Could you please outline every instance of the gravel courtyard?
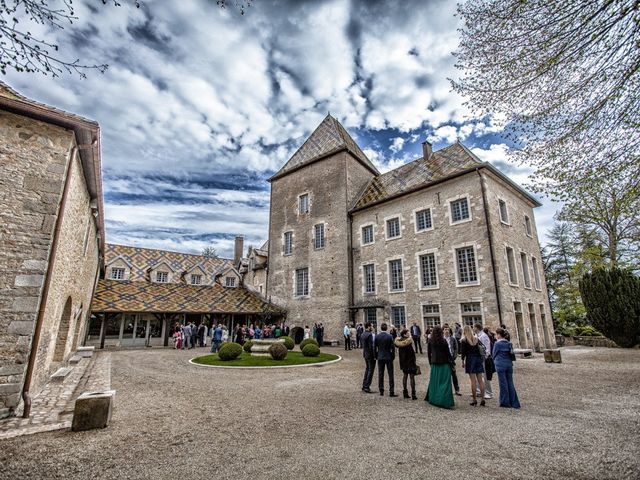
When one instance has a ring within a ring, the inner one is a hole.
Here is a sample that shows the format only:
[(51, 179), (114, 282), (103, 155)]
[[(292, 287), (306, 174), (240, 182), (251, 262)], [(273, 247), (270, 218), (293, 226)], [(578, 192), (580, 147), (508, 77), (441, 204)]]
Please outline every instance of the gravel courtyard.
[[(515, 380), (523, 407), (519, 412), (499, 408), (495, 399), (485, 408), (468, 406), (468, 378), (461, 378), (465, 396), (456, 398), (457, 408), (449, 412), (424, 403), (426, 375), (418, 377), (419, 401), (362, 394), (360, 387), (363, 360), (360, 351), (348, 352), (342, 362), (328, 366), (275, 370), (223, 370), (189, 365), (192, 352), (157, 349), (112, 352), (112, 387), (118, 391), (112, 423), (106, 430), (77, 433), (56, 432), (0, 441), (0, 479), (214, 479), (218, 478), (339, 479), (451, 478), (496, 479), (534, 478), (597, 479), (640, 478), (640, 350), (563, 348), (563, 364), (545, 364), (542, 357), (517, 361)], [(418, 360), (427, 373), (425, 355)], [(326, 351), (344, 354), (339, 348)], [(396, 385), (402, 380), (396, 371)]]

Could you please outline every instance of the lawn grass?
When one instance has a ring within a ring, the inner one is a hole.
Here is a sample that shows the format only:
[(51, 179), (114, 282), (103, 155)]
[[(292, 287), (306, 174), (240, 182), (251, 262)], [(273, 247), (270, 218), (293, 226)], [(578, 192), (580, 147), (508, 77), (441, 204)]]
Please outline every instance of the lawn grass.
[(235, 360), (225, 361), (220, 360), (217, 354), (213, 354), (197, 357), (193, 359), (194, 363), (205, 365), (232, 367), (262, 367), (311, 364), (325, 362), (337, 359), (337, 355), (322, 353), (316, 357), (304, 357), (301, 352), (297, 352), (289, 351), (287, 357), (283, 360), (274, 360), (269, 356), (264, 357), (260, 356), (253, 356), (249, 353), (243, 352), (240, 357), (236, 358)]

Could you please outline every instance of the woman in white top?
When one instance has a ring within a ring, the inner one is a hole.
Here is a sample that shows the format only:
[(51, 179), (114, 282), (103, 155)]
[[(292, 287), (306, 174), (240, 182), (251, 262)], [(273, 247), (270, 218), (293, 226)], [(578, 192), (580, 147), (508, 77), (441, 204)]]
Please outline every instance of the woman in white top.
[(305, 326), (304, 331), (304, 339), (309, 339), (310, 337), (311, 331), (309, 327), (310, 326)]

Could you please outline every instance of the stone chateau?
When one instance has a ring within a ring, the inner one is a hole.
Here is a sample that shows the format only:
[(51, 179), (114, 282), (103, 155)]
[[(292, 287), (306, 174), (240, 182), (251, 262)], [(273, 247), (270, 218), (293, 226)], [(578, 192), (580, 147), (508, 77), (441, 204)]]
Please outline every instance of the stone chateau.
[(468, 325), (480, 323), (493, 328), (505, 323), (516, 346), (537, 349), (554, 346), (553, 329), (533, 209), (540, 206), (539, 202), (489, 163), (481, 161), (460, 142), (435, 152), (427, 141), (423, 145), (423, 157), (384, 174), (380, 173), (338, 121), (329, 114), (291, 158), (271, 179), (271, 198), (266, 289), (267, 298), (288, 309), (288, 321), (297, 325), (324, 322), (327, 338), (340, 339), (344, 323), (372, 322), (378, 325), (384, 321), (399, 326), (416, 322), (423, 328), (446, 323)]

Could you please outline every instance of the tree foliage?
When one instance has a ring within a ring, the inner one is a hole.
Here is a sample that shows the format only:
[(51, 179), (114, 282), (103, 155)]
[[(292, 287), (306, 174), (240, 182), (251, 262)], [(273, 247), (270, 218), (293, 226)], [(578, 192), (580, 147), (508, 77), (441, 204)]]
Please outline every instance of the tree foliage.
[(218, 255), (216, 249), (212, 246), (207, 246), (202, 250), (201, 255), (208, 258), (218, 258)]
[(640, 279), (627, 270), (615, 269), (597, 269), (590, 273), (585, 274), (579, 283), (581, 295), (584, 300), (588, 322), (598, 330), (622, 347), (632, 347), (640, 343)]
[(575, 193), (573, 187), (610, 173), (626, 171), (637, 177), (640, 171), (640, 3), (636, 0), (467, 0), (459, 5), (458, 14), (463, 21), (457, 66), (463, 71), (460, 80), (453, 82), (454, 89), (466, 96), (471, 107), (483, 115), (504, 115), (507, 135), (518, 148), (513, 151), (517, 159), (534, 167), (537, 177), (533, 188), (563, 200)]

